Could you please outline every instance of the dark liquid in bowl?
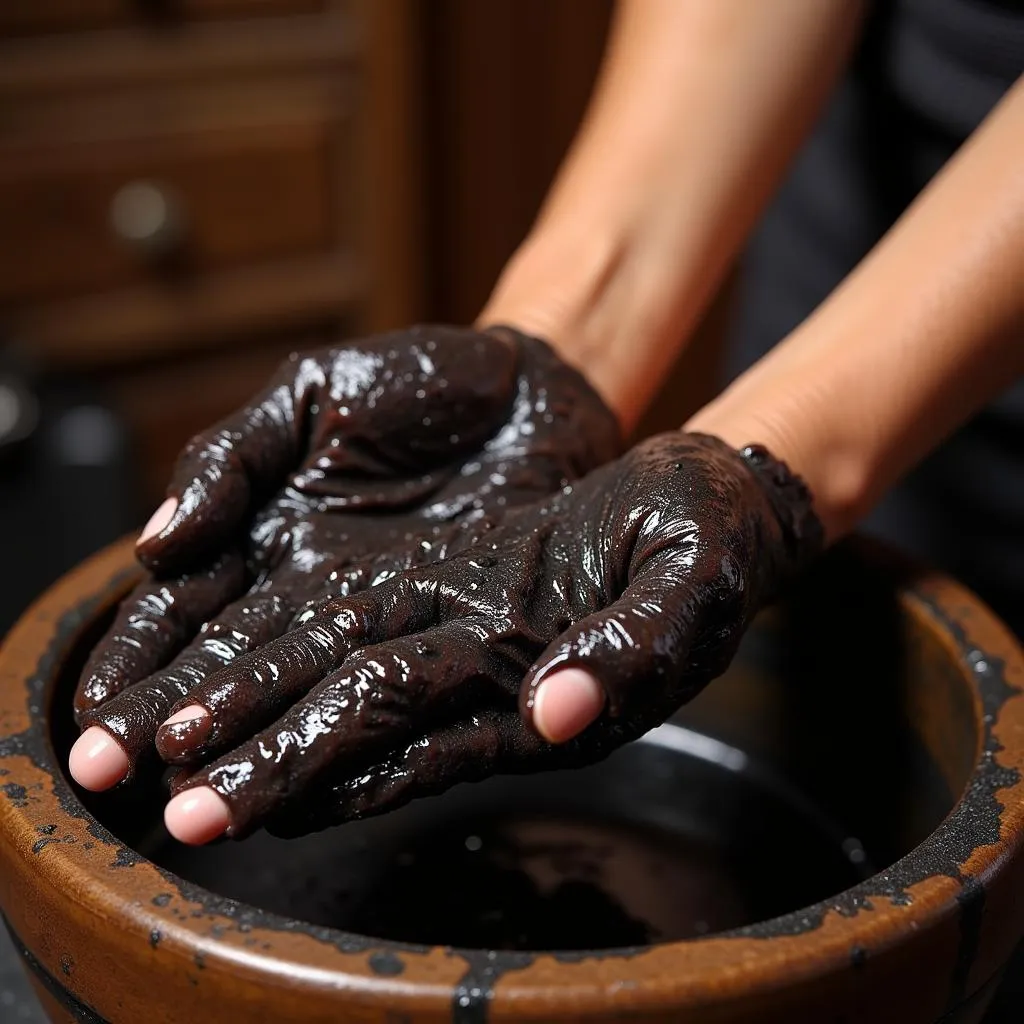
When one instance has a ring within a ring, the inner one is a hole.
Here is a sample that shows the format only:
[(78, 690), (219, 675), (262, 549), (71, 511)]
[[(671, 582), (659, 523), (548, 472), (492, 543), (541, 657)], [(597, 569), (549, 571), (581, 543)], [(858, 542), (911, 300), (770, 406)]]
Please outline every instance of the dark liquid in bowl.
[[(158, 825), (132, 843), (151, 860), (210, 890), (300, 920), (391, 940), (492, 949), (576, 950), (633, 946), (683, 939), (742, 926), (790, 911), (845, 889), (870, 873), (861, 848), (798, 794), (752, 768), (741, 753), (676, 726), (666, 726), (599, 765), (577, 771), (493, 779), (415, 803), (395, 812), (298, 840), (277, 840), (262, 833), (243, 841), (194, 850), (171, 841)], [(124, 835), (109, 813), (101, 816)]]

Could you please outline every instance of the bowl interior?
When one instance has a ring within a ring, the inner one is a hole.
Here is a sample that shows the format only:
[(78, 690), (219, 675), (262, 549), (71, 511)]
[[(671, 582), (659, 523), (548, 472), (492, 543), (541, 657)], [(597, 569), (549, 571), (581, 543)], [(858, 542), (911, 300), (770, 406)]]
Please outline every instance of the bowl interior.
[[(640, 946), (733, 929), (775, 917), (838, 893), (904, 855), (938, 825), (963, 790), (977, 756), (977, 710), (968, 683), (936, 632), (896, 601), (891, 580), (842, 553), (828, 559), (785, 603), (762, 617), (748, 635), (730, 671), (664, 726), (597, 765), (575, 771), (492, 779), (411, 804), (399, 811), (297, 840), (279, 840), (265, 834), (195, 850), (173, 842), (162, 827), (163, 783), (157, 772), (143, 773), (132, 787), (81, 799), (106, 828), (149, 860), (208, 890), (305, 922), (398, 941), (489, 949), (576, 950)], [(54, 686), (50, 720), (54, 749), (61, 766), (76, 733), (69, 714), (71, 690), (90, 643), (106, 624), (100, 621)]]

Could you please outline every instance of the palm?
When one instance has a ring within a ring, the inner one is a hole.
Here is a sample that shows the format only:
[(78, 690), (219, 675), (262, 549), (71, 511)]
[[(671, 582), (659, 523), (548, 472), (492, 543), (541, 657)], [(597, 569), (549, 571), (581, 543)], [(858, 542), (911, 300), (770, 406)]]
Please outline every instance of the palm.
[(179, 498), (178, 513), (156, 543), (140, 549), (140, 555), (162, 578), (191, 563), (188, 575), (146, 580), (125, 602), (114, 625), (92, 654), (76, 693), (76, 712), (82, 725), (99, 724), (112, 731), (133, 759), (151, 744), (154, 733), (174, 705), (225, 664), (279, 636), (325, 597), (354, 594), (406, 568), (439, 560), (468, 541), (478, 520), (550, 493), (614, 455), (618, 442), (615, 422), (594, 393), (542, 343), (510, 332), (490, 334), (449, 329), (415, 329), (292, 358), (254, 403), (199, 437), (183, 453), (172, 490)]
[[(378, 582), (364, 593), (331, 598), (294, 630), (220, 672), (202, 690), (213, 720), (204, 750), (185, 744), (173, 759), (192, 768), (214, 751), (228, 752), (188, 778), (187, 786), (210, 786), (230, 805), (233, 835), (272, 820), (278, 831), (302, 831), (392, 807), (412, 797), (497, 771), (530, 771), (591, 761), (660, 722), (726, 667), (752, 614), (820, 545), (820, 532), (805, 486), (760, 448), (735, 452), (717, 438), (681, 433), (655, 437), (573, 485), (465, 531), (469, 543), (442, 560)], [(529, 726), (536, 684), (562, 666), (589, 666), (605, 692), (606, 713), (573, 741), (557, 747), (546, 743)]]

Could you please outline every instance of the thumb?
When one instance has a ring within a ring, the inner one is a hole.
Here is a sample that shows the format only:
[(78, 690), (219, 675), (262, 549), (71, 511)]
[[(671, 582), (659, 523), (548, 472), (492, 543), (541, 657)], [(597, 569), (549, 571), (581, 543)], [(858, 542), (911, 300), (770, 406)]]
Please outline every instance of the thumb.
[(538, 684), (534, 693), (532, 707), (532, 726), (537, 733), (549, 742), (559, 744), (574, 738), (601, 715), (606, 703), (605, 691), (596, 677), (588, 670), (576, 667), (556, 669)]
[[(251, 516), (257, 506), (282, 485), (297, 460), (296, 398), (291, 385), (285, 380), (268, 388), (248, 405), (191, 439), (178, 458), (166, 499), (144, 529), (135, 547), (138, 558), (148, 569), (161, 574), (183, 572), (213, 552), (219, 550), (242, 522)], [(283, 378), (290, 366), (292, 378), (296, 368), (288, 361), (279, 376)]]
[(579, 621), (557, 638), (531, 667), (520, 690), (520, 710), (528, 725), (551, 743), (563, 743), (576, 736), (605, 712), (612, 717), (640, 716), (654, 727), (703, 686), (705, 679), (686, 679), (686, 668), (697, 616), (695, 602), (689, 599), (685, 588), (680, 587), (678, 593), (638, 585), (629, 587), (620, 598), (606, 608)]

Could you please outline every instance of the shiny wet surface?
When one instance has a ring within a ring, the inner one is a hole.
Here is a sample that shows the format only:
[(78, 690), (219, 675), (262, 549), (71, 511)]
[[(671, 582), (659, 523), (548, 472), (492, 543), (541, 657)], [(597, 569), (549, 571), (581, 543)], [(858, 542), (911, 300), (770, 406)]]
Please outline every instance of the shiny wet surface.
[(500, 777), (416, 802), (397, 811), (293, 841), (262, 834), (197, 850), (171, 841), (154, 816), (146, 828), (128, 805), (104, 822), (152, 861), (207, 889), (304, 922), (400, 941), (482, 948), (571, 950), (633, 946), (696, 937), (774, 917), (844, 889), (870, 874), (870, 863), (856, 838), (739, 751), (671, 724), (595, 766), (535, 776)]
[[(668, 727), (588, 768), (522, 776), (500, 776), (295, 841), (262, 834), (192, 850), (171, 841), (159, 820), (167, 789), (155, 771), (140, 773), (134, 784), (102, 794), (78, 793), (91, 812), (125, 844), (186, 879), (217, 893), (302, 921), (413, 942), (540, 948), (597, 948), (689, 937), (762, 921), (839, 892), (906, 853), (938, 826), (955, 798), (900, 710), (906, 700), (898, 679), (878, 667), (900, 664), (895, 622), (873, 585), (853, 592), (846, 573), (841, 593), (815, 580), (812, 608), (843, 606), (869, 627), (875, 644), (835, 660), (838, 626), (809, 629), (803, 616), (768, 619), (749, 633), (732, 668), (676, 717), (684, 728)], [(574, 900), (590, 917), (586, 935), (556, 930), (551, 921)], [(59, 759), (76, 734), (69, 712), (54, 719), (54, 745)], [(857, 702), (836, 718), (836, 694), (857, 692)], [(646, 885), (657, 875), (657, 914)], [(71, 663), (64, 687), (71, 687), (76, 666)], [(57, 689), (54, 709), (68, 709)]]

